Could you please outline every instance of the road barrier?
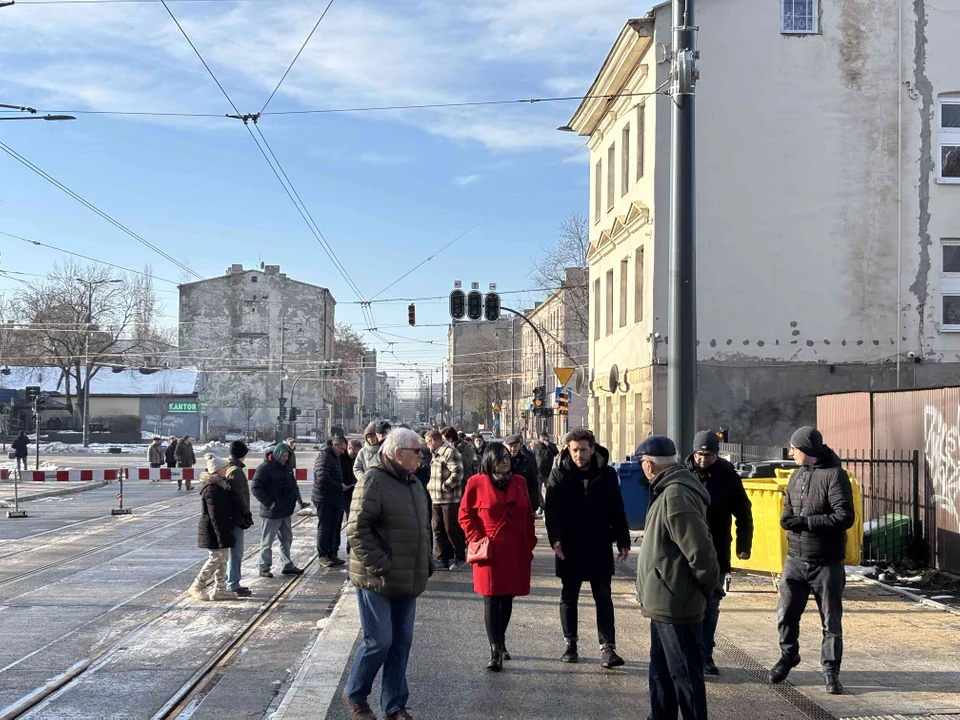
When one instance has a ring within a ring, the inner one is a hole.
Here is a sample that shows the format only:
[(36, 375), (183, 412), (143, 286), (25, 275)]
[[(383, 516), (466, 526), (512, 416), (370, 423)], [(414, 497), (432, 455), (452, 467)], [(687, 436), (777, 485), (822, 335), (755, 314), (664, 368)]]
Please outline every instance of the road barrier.
[[(106, 469), (58, 470), (20, 471), (20, 482), (74, 482), (110, 481), (118, 479), (118, 469), (114, 468)], [(16, 473), (16, 470), (0, 470), (0, 480), (13, 480)]]
[[(196, 467), (194, 468), (131, 468), (127, 476), (131, 479), (157, 481), (186, 480), (197, 480), (203, 468)], [(295, 468), (295, 476), (298, 481), (308, 481), (308, 473), (307, 468)], [(248, 480), (252, 480), (257, 468), (247, 467)]]

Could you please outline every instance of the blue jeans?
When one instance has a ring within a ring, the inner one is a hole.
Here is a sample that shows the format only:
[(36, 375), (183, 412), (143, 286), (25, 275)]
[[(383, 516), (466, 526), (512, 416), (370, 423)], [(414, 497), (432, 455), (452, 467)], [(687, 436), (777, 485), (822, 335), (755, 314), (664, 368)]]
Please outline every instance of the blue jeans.
[[(716, 596), (707, 601), (704, 618), (702, 625), (702, 633), (700, 641), (700, 646), (704, 662), (708, 659), (712, 660), (715, 646), (715, 636), (719, 618), (721, 597)], [(718, 581), (718, 586), (722, 594), (726, 595), (723, 589), (725, 583), (726, 573), (721, 572)]]
[(292, 533), (292, 526), (291, 515), (283, 518), (261, 518), (260, 571), (267, 571), (271, 569), (273, 556), (272, 547), (275, 540), (279, 538), (280, 556), (283, 569), (293, 565), (291, 557)]
[(389, 715), (406, 706), (409, 695), (406, 676), (406, 670), (413, 637), (416, 606), (416, 596), (389, 598), (372, 591), (358, 588), (357, 594), (363, 637), (355, 656), (345, 687), (345, 693), (353, 703), (365, 703), (371, 692), (374, 679), (382, 666), (381, 707), (384, 715)]
[(708, 720), (703, 665), (699, 645), (702, 634), (701, 624), (675, 625), (651, 620), (651, 644), (649, 672), (649, 681), (651, 712), (648, 720), (676, 720), (679, 711), (682, 720)]
[(233, 531), (235, 542), (234, 546), (229, 549), (229, 556), (227, 569), (226, 582), (227, 588), (232, 591), (236, 591), (240, 587), (241, 569), (241, 565), (244, 549), (244, 540), (245, 530), (236, 526)]

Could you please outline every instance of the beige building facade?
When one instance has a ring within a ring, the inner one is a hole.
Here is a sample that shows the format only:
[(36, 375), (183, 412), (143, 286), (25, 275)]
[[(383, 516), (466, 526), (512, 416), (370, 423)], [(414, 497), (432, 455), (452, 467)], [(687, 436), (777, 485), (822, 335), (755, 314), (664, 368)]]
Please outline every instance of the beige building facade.
[[(729, 428), (732, 440), (783, 443), (796, 425), (815, 422), (815, 395), (826, 392), (943, 383), (960, 371), (960, 79), (960, 14), (940, 13), (923, 2), (878, 0), (837, 3), (806, 0), (789, 4), (740, 0), (701, 0), (697, 3), (701, 78), (697, 86), (697, 229), (698, 425)], [(665, 431), (668, 323), (671, 98), (656, 91), (668, 87), (671, 38), (670, 6), (667, 2), (626, 24), (569, 125), (590, 143), (589, 349), (591, 426), (615, 458), (626, 455), (648, 433)]]

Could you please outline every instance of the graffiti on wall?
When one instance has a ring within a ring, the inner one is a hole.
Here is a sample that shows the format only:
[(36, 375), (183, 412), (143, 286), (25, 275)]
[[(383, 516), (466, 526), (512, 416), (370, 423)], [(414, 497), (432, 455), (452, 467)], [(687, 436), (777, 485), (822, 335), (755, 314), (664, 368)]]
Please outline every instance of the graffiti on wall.
[(953, 423), (946, 421), (936, 407), (928, 405), (924, 409), (923, 417), (924, 427), (924, 451), (934, 495), (933, 499), (937, 507), (942, 509), (956, 521), (960, 521), (960, 454), (960, 408)]

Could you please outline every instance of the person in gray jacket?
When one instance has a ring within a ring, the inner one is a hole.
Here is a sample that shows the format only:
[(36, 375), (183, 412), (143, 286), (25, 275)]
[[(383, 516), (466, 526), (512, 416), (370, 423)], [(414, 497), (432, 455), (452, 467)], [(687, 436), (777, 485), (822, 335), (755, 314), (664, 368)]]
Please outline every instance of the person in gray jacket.
[(683, 720), (707, 720), (707, 704), (700, 641), (707, 601), (722, 591), (718, 586), (720, 569), (706, 517), (709, 492), (679, 460), (674, 442), (665, 436), (654, 435), (645, 439), (637, 448), (644, 474), (650, 481), (650, 502), (638, 561), (637, 590), (643, 614), (651, 620), (651, 640), (649, 682), (652, 720), (676, 720), (678, 712)]
[(386, 437), (375, 462), (355, 488), (346, 533), (350, 544), (349, 579), (356, 588), (362, 629), (362, 641), (357, 650), (345, 687), (343, 699), (353, 718), (372, 720), (377, 719), (367, 702), (375, 678), (382, 668), (381, 706), (385, 719), (405, 720), (411, 717), (405, 708), (409, 695), (406, 678), (406, 668), (413, 637), (416, 600), (424, 591), (434, 569), (428, 495), (413, 473), (420, 463), (420, 437), (412, 430), (398, 428)]
[(388, 421), (370, 422), (364, 432), (366, 443), (357, 455), (354, 465), (353, 473), (358, 483), (364, 477), (366, 470), (374, 464), (378, 455), (381, 445), (392, 427)]

